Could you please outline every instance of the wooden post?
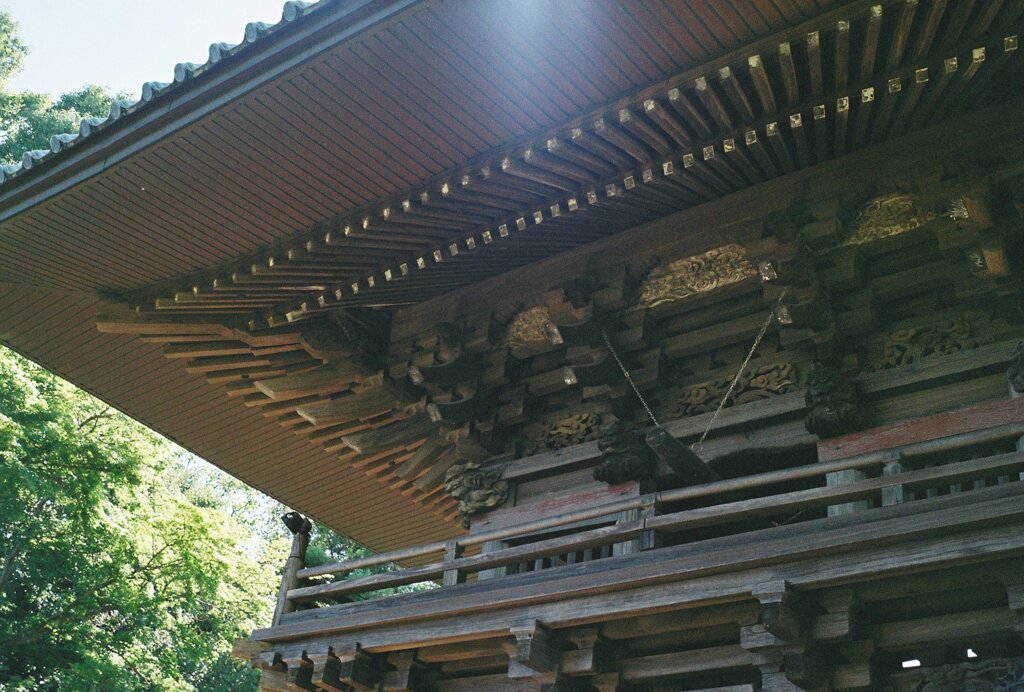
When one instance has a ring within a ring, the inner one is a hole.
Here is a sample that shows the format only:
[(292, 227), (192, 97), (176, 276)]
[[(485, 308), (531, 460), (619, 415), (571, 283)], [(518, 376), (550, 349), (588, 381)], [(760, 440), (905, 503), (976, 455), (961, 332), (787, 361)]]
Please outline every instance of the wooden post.
[[(503, 566), (480, 571), (477, 576), (477, 580), (482, 580), (491, 579), (507, 575), (507, 568)], [(490, 541), (484, 542), (481, 548), (481, 553), (484, 554), (496, 551), (508, 547), (507, 543), (499, 540), (497, 541)]]
[[(615, 556), (625, 555), (638, 552), (642, 549), (642, 543), (640, 538), (627, 541), (621, 543), (617, 543), (612, 546), (612, 555)], [(638, 508), (634, 508), (619, 513), (616, 522), (619, 525), (628, 524), (639, 521), (643, 518), (642, 510)]]
[[(893, 485), (883, 487), (881, 505), (888, 506), (902, 503), (905, 499), (904, 485), (895, 482)], [(895, 451), (891, 453), (891, 459), (886, 461), (883, 468), (883, 477), (889, 477), (897, 476), (903, 472), (903, 468), (901, 463), (902, 455), (899, 451)]]
[[(458, 538), (448, 541), (444, 559), (446, 562), (455, 560), (462, 556), (463, 548), (459, 544)], [(443, 582), (443, 586), (451, 586), (456, 584), (465, 582), (465, 574), (461, 571), (457, 569), (453, 569), (444, 571)]]
[[(826, 474), (826, 486), (831, 487), (851, 484), (867, 479), (867, 474), (859, 469), (850, 469)], [(870, 499), (828, 506), (827, 511), (829, 517), (841, 516), (870, 509), (872, 505)]]
[(284, 516), (288, 517), (294, 515), (298, 519), (286, 520), (286, 524), (291, 528), (294, 524), (289, 522), (296, 521), (299, 529), (293, 531), (293, 539), (290, 554), (285, 565), (272, 624), (276, 626), (280, 624), (281, 617), (285, 614), (295, 610), (295, 606), (287, 597), (288, 592), (298, 586), (299, 581), (297, 572), (305, 566), (306, 549), (309, 543), (311, 524), (309, 520), (294, 512)]

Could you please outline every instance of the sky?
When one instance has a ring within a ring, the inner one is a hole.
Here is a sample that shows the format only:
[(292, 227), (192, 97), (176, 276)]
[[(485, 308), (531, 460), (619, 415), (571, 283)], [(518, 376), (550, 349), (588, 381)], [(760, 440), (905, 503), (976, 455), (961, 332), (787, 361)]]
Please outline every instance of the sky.
[(284, 0), (0, 0), (0, 8), (6, 9), (20, 25), (20, 35), (30, 50), (22, 71), (9, 81), (9, 89), (43, 92), (54, 96), (81, 88), (84, 84), (97, 84), (138, 96), (145, 81), (172, 81), (174, 64), (181, 62), (205, 63), (209, 44), (216, 42), (241, 43), (246, 23), (253, 21), (276, 22), (280, 19)]

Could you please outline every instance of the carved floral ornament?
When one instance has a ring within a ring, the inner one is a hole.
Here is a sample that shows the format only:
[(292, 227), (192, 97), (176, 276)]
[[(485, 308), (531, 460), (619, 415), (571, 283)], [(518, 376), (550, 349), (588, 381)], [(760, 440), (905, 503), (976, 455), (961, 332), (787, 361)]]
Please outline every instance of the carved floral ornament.
[(521, 311), (514, 316), (506, 331), (505, 342), (510, 347), (524, 346), (548, 342), (553, 325), (549, 308), (545, 306), (535, 306)]
[(678, 300), (740, 282), (758, 275), (757, 268), (747, 260), (744, 247), (737, 244), (729, 244), (701, 254), (680, 259), (654, 268), (643, 282), (638, 303), (645, 307), (653, 307)]
[(603, 421), (601, 414), (591, 412), (584, 412), (571, 415), (552, 422), (541, 431), (541, 445), (548, 449), (558, 449), (578, 444), (593, 439), (599, 434)]
[(930, 357), (947, 355), (975, 348), (982, 344), (993, 341), (991, 337), (979, 337), (975, 334), (973, 325), (967, 318), (960, 316), (929, 324), (901, 329), (890, 332), (884, 344), (882, 361), (872, 369), (878, 370), (894, 368), (911, 364)]
[(920, 208), (914, 196), (900, 193), (892, 193), (872, 199), (862, 206), (852, 223), (851, 231), (843, 244), (848, 245), (858, 245), (893, 236), (918, 228), (935, 218), (936, 214)]
[[(726, 406), (748, 403), (786, 393), (796, 388), (796, 375), (792, 363), (774, 363), (744, 370)], [(682, 389), (672, 404), (671, 413), (672, 417), (688, 417), (716, 410), (734, 379), (730, 376), (692, 385)]]
[(984, 661), (973, 661), (946, 665), (924, 671), (922, 679), (911, 689), (915, 692), (975, 692), (1018, 691), (1024, 689), (1024, 659), (995, 659)]

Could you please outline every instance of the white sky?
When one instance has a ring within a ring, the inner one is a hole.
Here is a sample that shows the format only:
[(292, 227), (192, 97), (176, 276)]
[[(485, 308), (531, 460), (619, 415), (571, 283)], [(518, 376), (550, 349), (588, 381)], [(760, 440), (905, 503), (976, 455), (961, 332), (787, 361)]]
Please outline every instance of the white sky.
[(281, 15), (284, 0), (0, 0), (0, 7), (8, 10), (20, 25), (20, 34), (31, 50), (21, 71), (8, 85), (13, 90), (30, 90), (58, 95), (92, 83), (138, 96), (144, 81), (173, 81), (173, 66), (179, 62), (205, 63), (209, 44), (216, 42), (238, 43), (242, 40), (245, 25), (251, 21), (277, 22)]

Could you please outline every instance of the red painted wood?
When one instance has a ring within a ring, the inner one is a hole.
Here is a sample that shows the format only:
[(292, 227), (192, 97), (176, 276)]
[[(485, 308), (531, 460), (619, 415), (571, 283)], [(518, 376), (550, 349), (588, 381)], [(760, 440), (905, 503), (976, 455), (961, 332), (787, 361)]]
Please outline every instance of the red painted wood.
[(991, 401), (967, 408), (899, 422), (818, 442), (818, 461), (832, 461), (874, 451), (883, 450), (978, 430), (982, 430), (1005, 424), (1024, 421), (1024, 398)]
[(578, 510), (610, 503), (624, 498), (638, 496), (640, 492), (638, 483), (633, 480), (619, 484), (599, 487), (589, 491), (579, 492), (578, 488), (567, 487), (565, 495), (545, 499), (537, 502), (509, 508), (498, 509), (474, 518), (471, 533), (476, 533), (524, 523), (553, 516), (565, 514)]

